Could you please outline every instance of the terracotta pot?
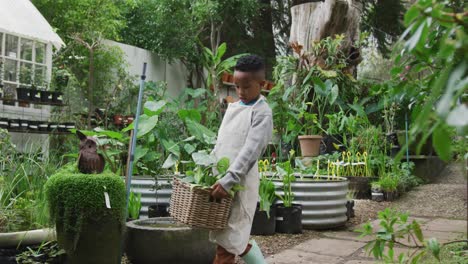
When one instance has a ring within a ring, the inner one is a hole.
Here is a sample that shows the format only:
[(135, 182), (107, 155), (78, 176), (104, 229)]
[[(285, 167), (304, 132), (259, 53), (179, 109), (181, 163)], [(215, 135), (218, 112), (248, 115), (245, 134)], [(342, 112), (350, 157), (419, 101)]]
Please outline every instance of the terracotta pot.
[(229, 73), (228, 80), (227, 82), (232, 83), (234, 82), (234, 78), (232, 74), (230, 74)]
[(229, 77), (230, 74), (226, 72), (223, 72), (222, 77), (223, 78), (221, 78), (223, 82), (229, 82), (229, 79), (230, 75)]
[(115, 115), (113, 116), (114, 124), (117, 125), (122, 125), (123, 121), (123, 116), (121, 115)]
[(298, 137), (300, 142), (301, 152), (303, 157), (315, 157), (319, 155), (320, 153), (320, 146), (322, 138), (322, 136), (314, 135), (303, 135), (305, 136), (300, 136)]

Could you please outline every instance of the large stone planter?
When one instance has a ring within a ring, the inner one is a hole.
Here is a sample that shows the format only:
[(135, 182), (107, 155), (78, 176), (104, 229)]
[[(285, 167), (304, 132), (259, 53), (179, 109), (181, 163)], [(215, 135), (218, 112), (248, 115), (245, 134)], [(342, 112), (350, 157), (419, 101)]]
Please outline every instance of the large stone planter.
[(215, 255), (215, 245), (209, 241), (208, 231), (200, 229), (193, 229), (187, 226), (177, 223), (170, 217), (162, 217), (160, 218), (152, 218), (128, 222), (125, 238), (125, 252), (127, 256), (132, 263), (145, 264), (161, 263), (170, 264), (178, 264), (182, 263), (187, 264), (212, 263)]
[[(294, 203), (302, 205), (302, 224), (304, 229), (312, 229), (316, 230), (334, 228), (344, 226), (347, 220), (347, 209), (346, 205), (347, 201), (348, 183), (347, 178), (337, 177), (329, 181), (327, 176), (318, 176), (315, 178), (311, 175), (306, 175), (302, 177), (296, 177), (296, 181), (291, 184), (292, 190), (294, 194)], [(283, 183), (279, 180), (274, 180), (274, 183), (277, 188), (277, 194), (283, 195)], [(281, 201), (276, 202), (280, 203)]]
[(46, 228), (42, 229), (24, 231), (16, 232), (4, 233), (0, 233), (0, 248), (16, 247), (20, 245), (23, 246), (27, 246), (40, 244), (44, 242), (55, 240), (56, 237), (54, 229)]

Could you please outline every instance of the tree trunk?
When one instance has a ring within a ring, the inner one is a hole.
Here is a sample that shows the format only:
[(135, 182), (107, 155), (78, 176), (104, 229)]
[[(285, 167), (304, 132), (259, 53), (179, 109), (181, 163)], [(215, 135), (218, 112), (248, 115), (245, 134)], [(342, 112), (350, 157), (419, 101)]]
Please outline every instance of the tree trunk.
[(89, 73), (88, 92), (88, 116), (87, 121), (88, 129), (91, 129), (91, 117), (94, 111), (93, 106), (93, 98), (94, 78), (94, 50), (91, 48), (89, 51), (89, 56), (90, 54), (89, 61)]
[(320, 40), (329, 36), (333, 36), (336, 34), (345, 34), (345, 38), (343, 44), (344, 51), (348, 51), (354, 41), (359, 40), (360, 1), (354, 0), (327, 0), (323, 2), (305, 3), (296, 5), (291, 8), (292, 22), (290, 38), (290, 42), (297, 42), (301, 45), (303, 45), (304, 51), (309, 51), (312, 43)]

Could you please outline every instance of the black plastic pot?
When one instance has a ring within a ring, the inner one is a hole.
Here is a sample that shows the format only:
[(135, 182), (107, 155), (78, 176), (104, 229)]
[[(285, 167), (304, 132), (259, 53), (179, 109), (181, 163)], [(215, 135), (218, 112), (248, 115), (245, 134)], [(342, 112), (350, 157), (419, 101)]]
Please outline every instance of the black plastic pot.
[(390, 147), (397, 146), (399, 147), (398, 137), (396, 132), (394, 132), (392, 133), (386, 134), (386, 138), (387, 142), (392, 146)]
[(24, 131), (28, 130), (29, 124), (30, 121), (26, 120), (22, 120), (18, 121), (20, 122), (20, 130)]
[(49, 123), (49, 126), (48, 131), (58, 131), (58, 123)]
[(61, 132), (67, 132), (66, 124), (64, 123), (59, 123), (58, 126), (58, 131)]
[(38, 131), (38, 128), (39, 122), (35, 121), (29, 121), (29, 124), (28, 129), (34, 131)]
[(15, 120), (10, 120), (10, 129), (17, 130), (21, 129), (20, 128), (20, 120), (18, 119), (13, 119)]
[(41, 121), (39, 122), (38, 123), (38, 130), (41, 131), (48, 131), (49, 123), (45, 121)]
[(0, 118), (0, 128), (5, 128), (5, 129), (9, 128), (9, 119), (7, 118)]
[(17, 91), (17, 99), (20, 101), (30, 101), (30, 90), (29, 88), (21, 87), (16, 89)]
[(284, 207), (284, 204), (278, 204), (276, 210), (276, 232), (280, 233), (295, 234), (302, 233), (302, 206), (298, 204), (294, 204), (290, 207)]
[(354, 200), (348, 200), (346, 204), (347, 212), (346, 214), (349, 221), (350, 217), (351, 218), (355, 217), (354, 207), (355, 203)]
[(29, 100), (33, 102), (40, 102), (41, 100), (41, 91), (36, 89), (30, 89), (29, 94)]
[(381, 192), (372, 192), (372, 201), (375, 201), (380, 202), (384, 201), (384, 194)]
[[(342, 152), (346, 150), (346, 149), (343, 145), (343, 137), (340, 135), (327, 135), (322, 138), (322, 140), (320, 148), (320, 154), (329, 154), (339, 151), (337, 152)], [(337, 145), (338, 149), (335, 147)]]
[(384, 194), (385, 200), (388, 201), (393, 201), (397, 199), (398, 197), (398, 192), (396, 191), (389, 191), (391, 192), (385, 191)]
[(66, 124), (65, 122), (66, 130), (65, 132), (70, 132), (70, 129), (74, 129), (76, 128), (75, 123), (71, 122), (67, 122)]
[(169, 217), (169, 209), (168, 211), (169, 204), (167, 203), (156, 203), (158, 204), (150, 205), (148, 208), (148, 216), (149, 218), (160, 217)]
[(269, 213), (270, 217), (268, 218), (266, 211), (260, 211), (260, 206), (258, 202), (257, 206), (252, 224), (251, 235), (273, 235), (275, 234), (276, 224), (276, 209), (274, 205), (271, 206), (270, 209)]
[(44, 103), (48, 103), (52, 102), (53, 96), (51, 92), (49, 91), (41, 91), (40, 97), (40, 101)]
[(370, 182), (371, 178), (367, 177), (363, 177), (347, 176), (346, 178), (348, 179), (349, 183), (349, 189), (355, 191), (356, 197), (354, 198), (359, 199), (370, 199), (371, 197), (371, 187)]
[(52, 92), (53, 94), (52, 98), (52, 102), (58, 104), (62, 104), (63, 102), (63, 93), (61, 92)]

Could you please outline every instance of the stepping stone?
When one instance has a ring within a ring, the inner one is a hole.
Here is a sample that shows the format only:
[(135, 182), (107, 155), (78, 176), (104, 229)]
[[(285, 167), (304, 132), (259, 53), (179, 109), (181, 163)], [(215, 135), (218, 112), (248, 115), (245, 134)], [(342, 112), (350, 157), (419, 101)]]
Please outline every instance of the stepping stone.
[(365, 245), (365, 243), (343, 240), (331, 239), (325, 238), (320, 239), (312, 239), (298, 245), (293, 248), (295, 250), (314, 253), (323, 255), (336, 256), (344, 257), (352, 254)]
[(355, 241), (362, 242), (366, 243), (372, 240), (372, 238), (371, 236), (367, 236), (360, 238), (360, 233), (348, 231), (329, 231), (331, 232), (326, 232), (321, 235), (323, 235), (328, 238), (338, 239)]
[(313, 253), (300, 251), (293, 249), (287, 249), (275, 255), (273, 255), (266, 259), (266, 262), (270, 264), (310, 264), (339, 263), (345, 260), (339, 257), (322, 255)]
[(440, 218), (431, 221), (423, 226), (423, 230), (439, 231), (446, 232), (459, 232), (466, 233), (467, 231), (467, 221), (465, 220), (458, 220), (440, 219)]

